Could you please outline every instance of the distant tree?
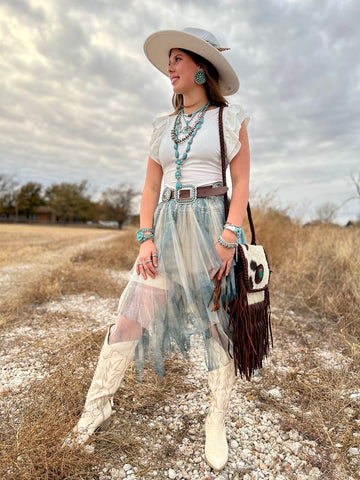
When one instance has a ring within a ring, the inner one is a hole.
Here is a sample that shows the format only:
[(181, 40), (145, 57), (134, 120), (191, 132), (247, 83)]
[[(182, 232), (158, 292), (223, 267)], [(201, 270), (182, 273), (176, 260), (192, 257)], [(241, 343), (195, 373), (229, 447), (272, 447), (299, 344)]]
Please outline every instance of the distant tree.
[(4, 214), (8, 217), (11, 215), (17, 215), (17, 193), (18, 185), (12, 176), (4, 174), (0, 174), (0, 214)]
[(132, 208), (132, 200), (140, 194), (130, 186), (123, 184), (121, 184), (116, 187), (105, 190), (102, 194), (100, 202), (100, 216), (103, 220), (116, 221), (118, 224), (119, 229), (121, 229), (124, 223), (130, 219)]
[(45, 204), (44, 199), (42, 195), (42, 184), (33, 182), (29, 182), (21, 187), (17, 195), (17, 201), (19, 213), (25, 215), (27, 219), (32, 218), (36, 211), (38, 207)]
[[(356, 190), (356, 194), (348, 199), (347, 199), (345, 203), (352, 200), (359, 200), (360, 202), (360, 172), (358, 172), (357, 175), (353, 174), (351, 174), (351, 180)], [(358, 221), (360, 221), (360, 211), (358, 214)]]
[(13, 188), (16, 184), (13, 179), (13, 177), (5, 174), (0, 174), (0, 197), (1, 197), (10, 190), (14, 189)]
[(329, 223), (333, 221), (339, 209), (339, 207), (331, 202), (328, 202), (324, 204), (317, 208), (316, 213), (316, 220), (317, 220), (323, 223)]
[(58, 221), (66, 223), (81, 222), (93, 219), (94, 213), (94, 205), (87, 191), (88, 185), (86, 181), (84, 181), (79, 184), (68, 183), (54, 184), (47, 188), (45, 192), (45, 197), (47, 205), (51, 208)]
[(356, 190), (356, 195), (350, 198), (351, 199), (359, 199), (360, 201), (360, 171), (359, 173), (358, 171), (357, 176), (355, 174), (351, 174), (351, 179), (354, 186)]
[[(350, 176), (351, 182), (354, 186), (356, 191), (356, 193), (347, 198), (341, 205), (340, 208), (341, 208), (346, 204), (355, 200), (356, 202), (356, 200), (360, 201), (360, 170), (357, 174), (353, 173), (352, 172)], [(359, 222), (360, 220), (360, 211), (359, 211), (357, 216), (358, 220)]]

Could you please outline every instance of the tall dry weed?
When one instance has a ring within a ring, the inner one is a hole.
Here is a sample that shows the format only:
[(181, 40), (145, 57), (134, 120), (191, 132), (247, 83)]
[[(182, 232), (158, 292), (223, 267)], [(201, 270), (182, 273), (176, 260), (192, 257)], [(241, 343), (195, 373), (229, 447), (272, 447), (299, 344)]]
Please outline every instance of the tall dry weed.
[[(359, 314), (360, 302), (360, 279), (359, 275), (360, 257), (360, 238), (359, 231), (328, 225), (323, 225), (318, 227), (306, 227), (298, 230), (293, 240), (291, 254), (284, 258), (280, 267), (281, 281), (290, 306), (308, 310), (320, 317), (325, 317), (339, 325), (339, 330), (344, 332), (357, 343), (360, 337), (360, 318)], [(275, 278), (275, 284), (279, 289), (281, 285)]]
[[(359, 272), (360, 266), (360, 228), (347, 228), (329, 224), (322, 224), (302, 226), (298, 222), (287, 215), (287, 211), (272, 207), (265, 199), (254, 210), (253, 214), (257, 237), (257, 243), (265, 246), (269, 259), (270, 266), (272, 271), (271, 282), (274, 294), (281, 293), (286, 299), (288, 308), (309, 311), (319, 317), (324, 317), (338, 324), (340, 329), (359, 341), (360, 333), (360, 280)], [(250, 242), (251, 235), (246, 225), (247, 237)]]

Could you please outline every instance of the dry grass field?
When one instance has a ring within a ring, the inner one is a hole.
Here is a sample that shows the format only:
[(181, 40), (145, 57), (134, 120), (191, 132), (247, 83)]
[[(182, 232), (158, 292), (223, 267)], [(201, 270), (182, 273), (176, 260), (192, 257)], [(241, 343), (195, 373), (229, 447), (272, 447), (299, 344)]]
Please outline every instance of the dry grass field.
[(0, 268), (11, 265), (33, 261), (36, 256), (58, 250), (97, 238), (101, 238), (109, 236), (109, 231), (105, 230), (90, 228), (65, 227), (51, 226), (4, 224), (0, 224), (0, 243), (1, 247), (0, 256)]
[[(147, 475), (155, 464), (158, 471), (169, 467), (176, 452), (171, 445), (154, 455), (143, 446), (154, 434), (150, 424), (136, 424), (133, 415), (155, 415), (159, 406), (172, 402), (180, 393), (194, 388), (186, 375), (186, 365), (177, 356), (167, 363), (168, 374), (161, 383), (150, 370), (143, 385), (135, 381), (134, 371), (130, 369), (120, 394), (116, 396), (116, 409), (121, 412), (121, 435), (117, 433), (116, 424), (97, 436), (95, 451), (90, 455), (81, 449), (67, 450), (61, 449), (61, 442), (79, 415), (103, 338), (105, 325), (113, 320), (118, 298), (125, 284), (124, 272), (131, 267), (137, 252), (133, 229), (119, 231), (58, 227), (0, 225), (0, 322), (2, 366), (2, 379), (0, 385), (0, 478), (11, 480), (26, 479), (99, 479), (102, 469), (110, 463), (119, 464), (122, 457), (137, 467), (139, 478), (154, 478)], [(359, 455), (354, 456), (360, 440), (360, 349), (359, 345), (360, 327), (359, 311), (360, 303), (360, 231), (328, 225), (304, 228), (292, 223), (280, 212), (264, 209), (255, 213), (258, 241), (266, 246), (272, 270), (271, 286), (273, 313), (273, 332), (275, 345), (269, 367), (265, 367), (261, 382), (246, 383), (244, 391), (247, 398), (256, 400), (262, 409), (280, 414), (283, 432), (293, 430), (316, 443), (316, 458), (310, 459), (326, 480), (359, 479)], [(266, 394), (270, 389), (278, 389), (282, 396), (277, 398)], [(187, 425), (177, 433), (176, 439), (180, 442)], [(289, 471), (286, 478), (296, 480), (296, 471)]]

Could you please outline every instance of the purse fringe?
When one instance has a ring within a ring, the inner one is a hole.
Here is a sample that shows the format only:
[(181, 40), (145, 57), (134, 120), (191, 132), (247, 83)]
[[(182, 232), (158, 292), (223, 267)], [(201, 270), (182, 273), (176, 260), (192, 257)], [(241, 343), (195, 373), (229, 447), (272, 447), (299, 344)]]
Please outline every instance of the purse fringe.
[[(226, 297), (225, 309), (229, 316), (228, 332), (227, 333), (232, 342), (232, 351), (230, 351), (230, 340), (229, 343), (229, 354), (233, 358), (235, 373), (245, 377), (249, 381), (256, 370), (262, 368), (263, 359), (269, 354), (270, 344), (273, 346), (273, 341), (271, 325), (271, 315), (269, 290), (265, 288), (264, 295), (265, 297), (263, 301), (249, 305), (248, 302), (247, 291), (243, 279), (241, 270), (235, 271), (235, 279), (237, 296), (229, 303), (227, 292)], [(214, 282), (215, 286), (212, 298), (213, 304), (212, 311), (218, 311), (221, 307), (220, 297), (222, 281), (216, 279)]]
[(243, 374), (249, 382), (255, 370), (262, 368), (263, 359), (268, 355), (270, 346), (273, 342), (271, 326), (271, 314), (269, 294), (268, 288), (264, 291), (265, 299), (261, 302), (250, 305), (248, 304), (247, 293), (242, 277), (241, 272), (236, 272), (236, 288), (237, 294), (236, 298), (229, 302), (228, 312), (229, 316), (228, 335), (232, 340), (232, 354), (234, 361), (236, 375), (238, 371), (241, 377)]

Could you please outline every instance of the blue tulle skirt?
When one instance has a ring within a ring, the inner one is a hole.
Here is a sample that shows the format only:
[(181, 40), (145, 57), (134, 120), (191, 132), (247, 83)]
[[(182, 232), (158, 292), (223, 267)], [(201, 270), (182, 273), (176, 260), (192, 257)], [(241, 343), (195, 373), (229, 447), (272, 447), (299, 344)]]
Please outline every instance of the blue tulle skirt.
[[(158, 274), (155, 279), (149, 277), (145, 280), (136, 274), (136, 261), (131, 273), (131, 278), (120, 299), (118, 311), (119, 316), (125, 318), (129, 329), (129, 338), (136, 329), (130, 327), (132, 322), (136, 322), (137, 331), (141, 332), (135, 358), (138, 374), (141, 379), (144, 362), (149, 362), (161, 377), (165, 374), (164, 360), (167, 352), (179, 351), (186, 355), (189, 349), (191, 335), (199, 333), (203, 336), (205, 351), (205, 359), (208, 370), (216, 369), (230, 362), (231, 343), (228, 337), (228, 317), (224, 309), (213, 312), (212, 298), (214, 290), (213, 274), (219, 269), (221, 262), (214, 245), (223, 230), (224, 220), (224, 197), (208, 197), (198, 199), (189, 204), (169, 200), (158, 205), (154, 217), (154, 242), (158, 252)], [(233, 267), (225, 285), (224, 281), (222, 296), (226, 294), (231, 298), (234, 294), (234, 278)], [(245, 243), (244, 236), (240, 242)]]

